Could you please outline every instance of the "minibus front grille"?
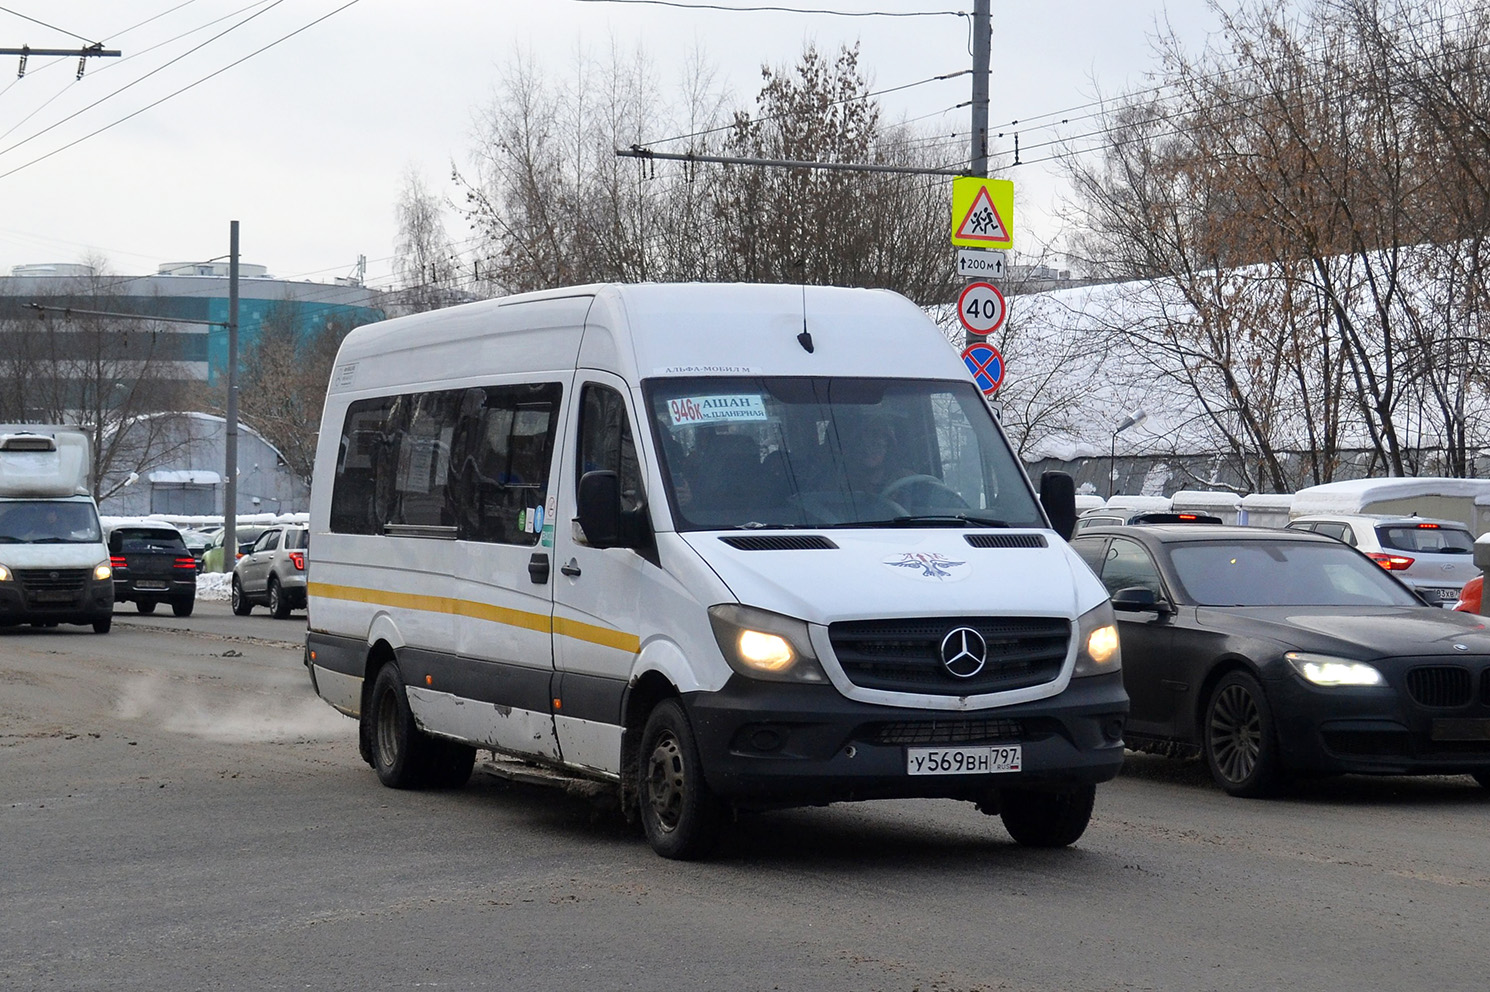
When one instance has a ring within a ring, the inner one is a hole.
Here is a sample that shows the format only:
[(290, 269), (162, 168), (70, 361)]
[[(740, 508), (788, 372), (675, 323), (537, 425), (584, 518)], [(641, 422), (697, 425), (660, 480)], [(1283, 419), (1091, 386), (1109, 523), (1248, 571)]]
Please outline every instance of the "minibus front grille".
[(1036, 549), (1048, 547), (1047, 541), (1043, 535), (1036, 533), (1017, 533), (1013, 534), (995, 533), (973, 533), (964, 535), (966, 541), (971, 547), (989, 549)]
[(960, 718), (954, 719), (885, 722), (864, 726), (857, 738), (874, 744), (917, 746), (958, 745), (981, 743), (998, 743), (1024, 740), (1029, 735), (1022, 721), (997, 718)]
[[(941, 617), (837, 622), (829, 626), (829, 635), (836, 659), (851, 683), (864, 689), (959, 696), (1014, 690), (1049, 683), (1057, 677), (1068, 652), (1071, 623), (1059, 618), (1029, 617)], [(983, 646), (981, 668), (957, 655), (970, 646), (976, 652), (980, 640)]]
[(87, 569), (18, 569), (13, 573), (22, 591), (27, 605), (65, 607), (80, 602), (85, 593), (89, 574)]
[(787, 550), (837, 550), (838, 545), (823, 535), (753, 535), (751, 536), (727, 536), (719, 538), (722, 542), (736, 549), (746, 551)]

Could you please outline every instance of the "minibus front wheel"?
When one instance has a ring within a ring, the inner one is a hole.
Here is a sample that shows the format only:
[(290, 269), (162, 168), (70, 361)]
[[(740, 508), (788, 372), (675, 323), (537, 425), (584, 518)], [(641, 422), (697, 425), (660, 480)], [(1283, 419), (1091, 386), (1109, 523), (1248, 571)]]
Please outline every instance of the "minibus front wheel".
[(664, 699), (652, 710), (645, 724), (638, 755), (638, 785), (640, 814), (647, 838), (656, 853), (669, 859), (694, 860), (707, 856), (717, 843), (723, 820), (723, 805), (705, 783), (696, 740), (686, 713), (678, 699)]

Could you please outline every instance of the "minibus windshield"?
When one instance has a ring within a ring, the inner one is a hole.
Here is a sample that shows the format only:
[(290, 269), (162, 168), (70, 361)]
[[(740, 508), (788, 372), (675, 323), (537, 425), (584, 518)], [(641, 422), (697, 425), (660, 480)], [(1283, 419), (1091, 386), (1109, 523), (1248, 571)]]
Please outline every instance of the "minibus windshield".
[(679, 531), (720, 529), (931, 526), (1046, 527), (1046, 522), (1024, 475), (981, 395), (971, 382), (867, 378), (801, 377), (693, 377), (651, 379), (643, 385), (675, 526)]

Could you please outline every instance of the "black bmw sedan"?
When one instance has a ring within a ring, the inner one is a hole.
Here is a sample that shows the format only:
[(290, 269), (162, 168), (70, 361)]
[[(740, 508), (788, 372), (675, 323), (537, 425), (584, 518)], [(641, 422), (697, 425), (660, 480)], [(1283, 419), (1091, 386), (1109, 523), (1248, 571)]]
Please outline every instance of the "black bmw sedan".
[(1430, 607), (1378, 564), (1341, 542), (1309, 533), (1245, 527), (1159, 525), (1098, 528), (1084, 531), (1070, 542), (1108, 588), (1118, 619), (1125, 686), (1132, 702), (1125, 741), (1133, 749), (1177, 756), (1203, 755), (1216, 782), (1234, 796), (1266, 796), (1289, 776), (1342, 773), (1409, 774), (1470, 774), (1490, 789), (1490, 631), (1481, 617)]

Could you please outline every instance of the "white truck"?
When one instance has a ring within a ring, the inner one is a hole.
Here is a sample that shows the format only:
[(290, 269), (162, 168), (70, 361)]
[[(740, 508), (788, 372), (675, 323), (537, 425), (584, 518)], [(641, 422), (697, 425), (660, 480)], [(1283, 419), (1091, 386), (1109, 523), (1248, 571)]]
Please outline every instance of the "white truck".
[(89, 625), (99, 634), (110, 630), (113, 604), (112, 568), (89, 485), (90, 464), (86, 437), (74, 430), (48, 429), (0, 432), (0, 628), (29, 623), (38, 626), (55, 626), (61, 623)]

